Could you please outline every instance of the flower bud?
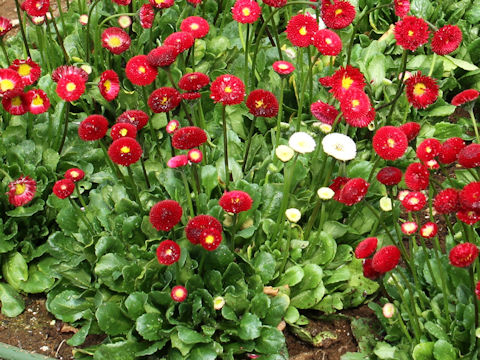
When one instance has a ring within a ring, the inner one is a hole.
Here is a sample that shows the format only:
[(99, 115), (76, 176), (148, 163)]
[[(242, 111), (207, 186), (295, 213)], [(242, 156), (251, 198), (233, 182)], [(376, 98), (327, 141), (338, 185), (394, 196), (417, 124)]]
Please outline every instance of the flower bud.
[(395, 312), (395, 306), (391, 303), (387, 303), (383, 306), (382, 311), (382, 312), (385, 318), (391, 318), (394, 316)]
[(294, 208), (290, 208), (285, 211), (285, 214), (288, 220), (293, 223), (297, 223), (301, 218), (301, 213), (298, 209)]
[(392, 211), (392, 203), (391, 199), (387, 196), (385, 196), (380, 199), (380, 207), (383, 211), (387, 212)]
[(225, 299), (223, 297), (219, 296), (217, 296), (213, 301), (213, 305), (215, 310), (221, 310), (225, 304)]
[(294, 154), (294, 150), (288, 146), (284, 145), (279, 145), (276, 149), (275, 151), (276, 155), (282, 162), (286, 162), (290, 160), (293, 156)]

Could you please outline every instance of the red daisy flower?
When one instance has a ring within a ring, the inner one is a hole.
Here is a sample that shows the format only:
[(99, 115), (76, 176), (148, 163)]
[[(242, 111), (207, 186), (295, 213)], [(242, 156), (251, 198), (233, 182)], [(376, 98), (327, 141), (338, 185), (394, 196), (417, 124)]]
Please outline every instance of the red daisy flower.
[(212, 251), (218, 248), (218, 247), (222, 241), (222, 234), (221, 232), (214, 228), (208, 228), (203, 230), (200, 236), (200, 243), (203, 248), (209, 251)]
[(148, 101), (148, 105), (153, 112), (156, 113), (168, 112), (174, 109), (180, 104), (181, 100), (181, 96), (179, 92), (175, 89), (171, 87), (163, 87), (153, 91), (149, 97)]
[(362, 128), (366, 127), (370, 124), (375, 120), (376, 112), (373, 106), (371, 106), (369, 110), (365, 116), (358, 118), (353, 119), (348, 117), (346, 119), (346, 123), (354, 127)]
[(418, 123), (412, 122), (408, 122), (398, 127), (400, 130), (404, 132), (407, 137), (408, 142), (414, 140), (417, 136), (419, 132), (421, 127)]
[(423, 109), (434, 103), (437, 100), (439, 87), (434, 79), (430, 77), (422, 75), (420, 71), (413, 76), (406, 80), (406, 91), (407, 99), (413, 107)]
[(225, 74), (217, 77), (212, 83), (210, 89), (211, 92), (210, 97), (215, 103), (220, 102), (225, 106), (228, 105), (233, 105), (240, 104), (244, 100), (245, 94), (245, 86), (241, 79), (233, 75)]
[(209, 24), (204, 18), (196, 16), (191, 16), (184, 19), (181, 24), (180, 27), (181, 30), (189, 33), (196, 39), (205, 37), (209, 31)]
[(171, 295), (172, 300), (173, 300), (176, 302), (184, 302), (188, 295), (187, 289), (184, 287), (180, 285), (176, 285), (178, 286), (173, 287), (170, 295)]
[(279, 8), (285, 6), (287, 2), (287, 0), (262, 0), (263, 2), (264, 3), (270, 6)]
[(328, 6), (322, 6), (322, 18), (326, 26), (330, 28), (337, 29), (342, 29), (346, 27), (352, 23), (354, 19), (356, 14), (355, 7), (347, 1), (343, 1), (335, 0), (333, 4), (329, 4)]
[[(352, 88), (344, 94), (340, 99), (340, 108), (347, 123), (351, 121), (356, 124), (355, 121), (360, 119), (364, 119), (369, 112), (371, 108), (371, 104), (369, 99), (367, 95), (361, 90), (356, 88)], [(371, 121), (368, 121), (367, 125)], [(361, 121), (360, 125), (363, 125)]]
[(338, 110), (333, 106), (323, 102), (319, 100), (319, 101), (312, 103), (310, 107), (310, 112), (314, 115), (316, 119), (325, 124), (332, 125), (338, 117)]
[(414, 211), (418, 211), (422, 209), (423, 209), (426, 204), (426, 198), (424, 194), (418, 191), (412, 191), (407, 194), (402, 201), (402, 204), (407, 211), (407, 212)]
[(445, 25), (439, 29), (435, 32), (431, 43), (432, 51), (439, 55), (445, 55), (450, 53), (457, 49), (460, 44), (462, 40), (462, 32), (458, 26), (454, 25)]
[(459, 200), (460, 204), (463, 209), (474, 210), (480, 211), (480, 182), (471, 182), (462, 189), (459, 194)]
[(374, 149), (378, 155), (382, 158), (386, 160), (394, 160), (398, 159), (403, 156), (408, 146), (408, 142), (407, 137), (403, 131), (395, 127), (391, 126), (384, 126), (378, 130), (373, 137), (372, 141)]
[(439, 161), (444, 164), (448, 164), (452, 163), (457, 160), (458, 155), (461, 150), (465, 147), (465, 143), (462, 138), (454, 137), (455, 138), (450, 138), (445, 141), (441, 146), (440, 152), (438, 156)]
[(21, 77), (16, 71), (6, 68), (8, 69), (0, 69), (0, 98), (11, 93), (17, 92), (23, 90), (23, 82)]
[(187, 0), (187, 2), (193, 6), (195, 8), (200, 4), (202, 3), (202, 0)]
[(110, 135), (113, 140), (116, 140), (123, 137), (127, 137), (136, 138), (137, 133), (137, 129), (134, 124), (126, 123), (117, 123), (112, 126), (111, 130)]
[(167, 166), (170, 168), (177, 168), (185, 166), (188, 164), (188, 156), (184, 154), (179, 155), (175, 156), (174, 156), (167, 161)]
[(342, 48), (342, 42), (339, 36), (334, 32), (330, 30), (326, 29), (321, 29), (316, 32), (313, 37), (313, 44), (322, 55), (331, 56), (335, 56), (339, 54)]
[(418, 225), (416, 222), (412, 222), (406, 222), (401, 225), (401, 231), (406, 235), (410, 235), (414, 234), (417, 230), (418, 229)]
[(355, 257), (358, 259), (362, 259), (367, 258), (372, 255), (375, 251), (377, 247), (378, 239), (375, 237), (370, 237), (361, 241), (357, 246), (354, 253), (355, 253)]
[(394, 34), (397, 43), (405, 49), (409, 50), (414, 51), (420, 46), (428, 42), (429, 34), (428, 25), (423, 19), (413, 16), (405, 16), (402, 20), (398, 21), (395, 25)]
[(133, 57), (127, 62), (125, 70), (127, 78), (135, 85), (144, 86), (151, 84), (157, 76), (158, 72), (156, 67), (151, 66), (147, 60), (147, 55), (138, 55)]
[(25, 0), (23, 4), (22, 5), (23, 10), (26, 11), (29, 16), (34, 17), (38, 17), (45, 16), (49, 9), (50, 4), (50, 0)]
[(222, 231), (222, 226), (220, 222), (215, 218), (209, 215), (198, 215), (191, 219), (187, 224), (185, 228), (186, 236), (189, 241), (193, 244), (199, 244), (201, 241), (201, 235), (203, 230), (212, 228), (216, 230), (221, 233)]
[(193, 101), (202, 97), (201, 93), (195, 92), (188, 92), (186, 93), (182, 93), (181, 96), (182, 100), (189, 101)]
[(292, 44), (292, 45), (300, 47), (307, 47), (312, 44), (312, 38), (315, 33), (318, 29), (318, 23), (312, 16), (308, 15), (299, 14), (292, 17), (289, 21), (286, 28), (287, 37)]
[(104, 116), (100, 115), (90, 115), (81, 122), (78, 128), (78, 134), (81, 139), (85, 141), (93, 141), (98, 140), (104, 137), (107, 132), (109, 125), (108, 120)]
[(171, 240), (163, 240), (159, 245), (156, 251), (157, 259), (160, 264), (169, 266), (175, 263), (179, 260), (181, 253), (181, 249), (179, 245), (175, 242)]
[(290, 62), (284, 61), (275, 61), (272, 66), (274, 71), (280, 75), (288, 75), (294, 71), (295, 69), (295, 67)]
[(387, 186), (391, 186), (396, 185), (401, 181), (402, 175), (402, 171), (399, 169), (395, 167), (389, 166), (390, 167), (385, 167), (378, 172), (376, 176), (377, 180), (381, 183)]
[(459, 164), (466, 168), (474, 168), (480, 166), (480, 144), (473, 143), (466, 146), (458, 153), (458, 160)]
[(183, 212), (182, 208), (178, 202), (173, 200), (164, 200), (155, 204), (151, 209), (149, 215), (149, 219), (153, 227), (158, 231), (169, 231), (176, 225), (180, 222)]
[(441, 144), (439, 140), (432, 138), (427, 139), (423, 140), (417, 148), (416, 153), (417, 157), (423, 162), (426, 162), (433, 159), (440, 154), (441, 148)]
[(431, 238), (435, 237), (438, 231), (438, 225), (432, 222), (426, 222), (420, 229), (420, 235), (425, 238)]
[(334, 200), (339, 201), (340, 194), (345, 185), (350, 179), (351, 178), (343, 177), (335, 177), (337, 178), (333, 179), (332, 184), (328, 187), (331, 189), (335, 192), (335, 194), (333, 198)]
[(9, 203), (17, 207), (25, 205), (31, 201), (35, 195), (37, 186), (36, 181), (28, 176), (22, 176), (16, 180), (9, 183), (8, 186), (9, 190), (8, 193), (8, 197)]
[(53, 192), (58, 198), (63, 199), (67, 198), (68, 197), (74, 192), (75, 186), (74, 182), (70, 179), (63, 179), (56, 182), (53, 187)]
[(17, 72), (21, 76), (23, 86), (28, 86), (34, 84), (39, 78), (41, 74), (41, 70), (40, 66), (29, 58), (25, 59), (27, 60), (15, 59), (9, 68)]
[(28, 112), (29, 106), (25, 93), (21, 92), (17, 92), (16, 94), (10, 94), (2, 98), (2, 105), (7, 112), (13, 115), (22, 115)]
[(117, 97), (120, 90), (120, 85), (119, 78), (116, 72), (112, 70), (105, 70), (101, 75), (98, 85), (99, 90), (102, 96), (108, 101), (112, 101)]
[(64, 177), (65, 179), (69, 179), (73, 181), (74, 183), (79, 181), (83, 179), (85, 175), (84, 171), (78, 168), (71, 168), (65, 172)]
[(210, 78), (206, 74), (199, 72), (192, 72), (182, 76), (178, 83), (179, 88), (185, 91), (198, 91), (209, 84)]
[(394, 0), (394, 10), (397, 17), (403, 18), (407, 15), (410, 10), (410, 1), (408, 0)]
[(139, 143), (135, 139), (127, 137), (124, 137), (113, 141), (108, 150), (109, 157), (111, 158), (114, 163), (125, 166), (129, 166), (139, 160), (142, 154), (142, 149)]
[(154, 17), (155, 15), (152, 4), (143, 4), (140, 9), (139, 12), (139, 17), (142, 28), (146, 29), (150, 29), (153, 25)]
[(219, 200), (219, 204), (226, 212), (235, 213), (239, 213), (244, 211), (248, 211), (251, 208), (253, 201), (249, 194), (243, 191), (235, 190), (234, 191), (226, 192), (223, 195)]
[(478, 256), (479, 251), (476, 245), (472, 243), (466, 242), (467, 243), (462, 243), (455, 246), (450, 250), (449, 256), (450, 264), (456, 267), (467, 267), (473, 264), (473, 263)]
[(147, 56), (147, 60), (149, 64), (155, 67), (167, 67), (171, 65), (175, 61), (178, 54), (177, 50), (175, 47), (167, 45), (163, 45), (152, 50), (151, 50)]
[(180, 31), (182, 32), (175, 32), (171, 34), (164, 39), (163, 45), (167, 45), (172, 46), (176, 49), (177, 53), (178, 54), (187, 50), (194, 45), (195, 39), (190, 32)]
[(259, 17), (261, 13), (261, 9), (257, 2), (252, 0), (237, 0), (232, 8), (232, 15), (234, 20), (240, 23), (254, 23)]
[(459, 106), (464, 104), (475, 100), (479, 97), (480, 93), (480, 92), (474, 89), (467, 89), (458, 94), (454, 96), (451, 102), (451, 104), (455, 106)]
[(88, 81), (88, 73), (84, 70), (78, 67), (71, 65), (67, 66), (66, 64), (55, 69), (52, 73), (51, 77), (53, 81), (58, 83), (62, 78), (68, 75), (74, 75), (78, 76), (82, 79), (83, 83)]
[(0, 37), (2, 37), (6, 34), (11, 30), (13, 26), (10, 20), (4, 17), (1, 17), (0, 15)]
[(189, 150), (188, 155), (187, 153), (188, 159), (191, 163), (201, 163), (201, 162), (203, 158), (203, 154), (201, 150), (199, 149), (194, 149), (196, 148)]
[(169, 134), (173, 134), (180, 126), (178, 120), (172, 119), (166, 126), (166, 132)]
[(174, 0), (149, 0), (150, 4), (154, 7), (158, 9), (163, 9), (168, 8), (174, 5)]
[(64, 100), (69, 102), (78, 100), (84, 93), (86, 88), (85, 83), (82, 78), (78, 75), (70, 74), (72, 75), (67, 75), (62, 77), (58, 82), (56, 90), (57, 95)]
[(116, 27), (111, 27), (104, 30), (101, 37), (102, 39), (102, 46), (108, 50), (112, 53), (118, 55), (129, 49), (131, 43), (131, 39), (129, 35), (123, 29)]
[(138, 131), (142, 129), (147, 124), (149, 119), (148, 115), (144, 112), (140, 110), (127, 110), (119, 116), (116, 120), (117, 123), (130, 123), (136, 126), (137, 130)]
[(362, 263), (364, 277), (368, 278), (369, 279), (374, 280), (381, 276), (381, 273), (380, 273), (373, 269), (372, 264), (372, 259), (368, 258), (369, 259), (364, 259)]
[(325, 87), (332, 87), (332, 76), (326, 76), (324, 77), (320, 77), (318, 80), (321, 85)]
[(385, 273), (392, 270), (397, 266), (401, 256), (400, 250), (396, 246), (392, 245), (388, 245), (380, 249), (374, 256), (372, 260), (372, 266), (374, 270), (380, 273)]
[(446, 214), (458, 211), (460, 208), (459, 198), (459, 194), (457, 190), (453, 188), (448, 188), (441, 191), (436, 195), (434, 199), (433, 206), (436, 212), (440, 214)]
[(268, 118), (276, 116), (278, 113), (278, 102), (275, 96), (272, 92), (261, 89), (257, 89), (252, 91), (249, 95), (247, 99), (246, 104), (248, 108), (250, 113), (258, 117), (266, 117)]
[(352, 89), (356, 89), (363, 90), (366, 84), (365, 79), (363, 75), (358, 69), (348, 65), (346, 67), (342, 67), (333, 74), (330, 80), (330, 83), (332, 87), (330, 91), (337, 100), (342, 99), (348, 91)]
[(114, 2), (119, 5), (124, 6), (129, 5), (131, 2), (131, 0), (111, 0)]
[(364, 198), (367, 193), (370, 184), (361, 178), (353, 178), (348, 180), (340, 191), (337, 202), (338, 201), (348, 206), (351, 206), (359, 202)]
[(473, 225), (480, 221), (480, 212), (476, 210), (460, 209), (456, 214), (457, 218), (464, 223), (468, 225)]
[(50, 106), (50, 101), (47, 94), (43, 90), (39, 89), (33, 89), (28, 91), (25, 95), (26, 101), (28, 105), (28, 111), (34, 114), (38, 114), (46, 112)]

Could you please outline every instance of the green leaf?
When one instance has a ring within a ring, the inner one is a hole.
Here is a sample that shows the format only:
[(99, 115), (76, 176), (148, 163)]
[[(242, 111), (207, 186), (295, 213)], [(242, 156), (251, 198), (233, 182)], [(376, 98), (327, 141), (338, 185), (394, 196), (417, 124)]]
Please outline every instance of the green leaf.
[(70, 323), (82, 318), (85, 315), (90, 312), (90, 310), (93, 304), (92, 304), (83, 297), (81, 293), (71, 290), (66, 290), (56, 295), (53, 299), (47, 301), (47, 309), (55, 315), (59, 319)]
[(217, 359), (217, 351), (216, 353), (214, 344), (208, 344), (206, 345), (196, 346), (191, 352), (188, 358), (186, 359), (191, 360), (213, 360)]
[(433, 108), (425, 113), (427, 114), (425, 115), (432, 117), (445, 117), (450, 115), (455, 111), (456, 107), (452, 105), (442, 105)]
[(13, 287), (5, 283), (0, 283), (0, 292), (1, 310), (2, 314), (8, 317), (15, 317), (24, 311), (25, 305), (23, 300), (19, 294), (17, 293)]
[(121, 341), (114, 343), (106, 344), (102, 345), (96, 349), (93, 356), (94, 360), (130, 360), (136, 358), (135, 354), (142, 349), (143, 345), (137, 342), (125, 341)]
[(110, 301), (109, 303), (105, 303), (100, 306), (95, 313), (100, 329), (109, 335), (116, 335), (125, 334), (129, 331), (132, 326), (132, 322), (125, 316), (121, 310), (119, 305)]
[(271, 303), (266, 315), (263, 321), (266, 325), (277, 326), (280, 322), (284, 316), (287, 310), (290, 305), (290, 300), (289, 296), (285, 294), (279, 293), (278, 295), (271, 299)]
[(84, 258), (83, 253), (83, 245), (81, 244), (71, 237), (66, 237), (63, 233), (59, 232), (55, 232), (54, 234), (50, 235), (47, 241), (49, 254), (58, 259), (70, 264), (71, 266), (75, 266), (81, 262)]
[(257, 352), (265, 354), (274, 354), (278, 353), (281, 348), (285, 345), (285, 339), (281, 331), (276, 328), (270, 327), (262, 327), (260, 337), (256, 342), (255, 349)]
[(303, 270), (298, 264), (287, 269), (280, 279), (276, 285), (276, 286), (289, 285), (290, 287), (293, 286), (297, 284), (302, 280), (304, 276), (304, 272)]
[(260, 320), (255, 314), (247, 313), (241, 318), (240, 322), (238, 336), (243, 340), (252, 340), (258, 338), (260, 335), (260, 330), (262, 324)]
[(122, 271), (124, 267), (130, 265), (130, 262), (122, 257), (116, 254), (109, 253), (101, 257), (97, 263), (95, 267), (95, 273), (99, 277), (99, 281), (103, 282), (107, 286), (112, 290), (121, 292), (125, 291), (125, 287), (122, 275)]
[(217, 171), (216, 167), (212, 165), (206, 165), (201, 167), (201, 181), (202, 185), (205, 189), (205, 193), (206, 193), (208, 198), (210, 198), (211, 193), (214, 188), (218, 186)]
[(392, 346), (385, 342), (380, 342), (375, 346), (374, 353), (381, 359), (396, 359), (395, 354), (396, 348)]
[(157, 340), (161, 340), (163, 335), (159, 332), (162, 328), (163, 320), (162, 316), (158, 313), (145, 313), (136, 319), (136, 329), (139, 334), (146, 340), (152, 341)]
[(269, 253), (263, 251), (259, 251), (255, 256), (253, 262), (253, 266), (262, 279), (263, 283), (268, 283), (273, 277), (275, 273), (276, 262), (273, 256)]
[(10, 254), (4, 263), (2, 267), (3, 274), (8, 283), (15, 289), (19, 290), (21, 282), (28, 281), (28, 266), (23, 256), (19, 252), (15, 252)]
[(457, 355), (459, 352), (459, 350), (454, 348), (454, 346), (447, 341), (445, 340), (439, 340), (434, 343), (433, 353), (435, 360), (455, 360), (457, 359)]
[(324, 225), (323, 229), (326, 233), (330, 235), (335, 239), (337, 239), (341, 237), (347, 233), (348, 229), (348, 225), (342, 224), (336, 221), (326, 221)]
[(462, 125), (444, 122), (440, 122), (435, 124), (435, 131), (433, 137), (440, 140), (445, 140), (451, 137), (462, 137), (463, 133), (463, 130), (461, 126)]
[(187, 344), (208, 343), (212, 341), (212, 339), (202, 334), (184, 326), (179, 326), (177, 327), (178, 333), (178, 337), (183, 343)]
[(427, 321), (424, 326), (427, 331), (433, 336), (438, 339), (444, 340), (448, 340), (450, 338), (449, 337), (441, 326), (432, 322), (433, 321)]
[(323, 231), (319, 233), (321, 234), (315, 233), (310, 237), (311, 246), (315, 246), (315, 249), (312, 258), (308, 260), (311, 263), (322, 265), (326, 264), (334, 259), (336, 253), (337, 245), (335, 241), (331, 235)]
[(42, 156), (43, 160), (43, 164), (52, 171), (54, 172), (56, 170), (58, 162), (59, 162), (60, 156), (57, 151), (54, 150), (50, 148), (48, 148), (43, 152)]
[(40, 199), (35, 199), (32, 203), (28, 204), (25, 206), (20, 206), (13, 210), (7, 211), (6, 214), (11, 217), (30, 217), (38, 212), (43, 210), (45, 204), (44, 200)]
[(40, 271), (38, 264), (30, 264), (29, 270), (28, 281), (20, 283), (20, 289), (25, 292), (30, 293), (41, 293), (52, 287), (55, 281), (54, 277), (45, 273)]
[(132, 319), (136, 319), (145, 313), (145, 305), (149, 296), (143, 292), (134, 292), (129, 295), (125, 301), (125, 306), (127, 310), (128, 314)]
[(445, 57), (457, 66), (467, 71), (474, 71), (480, 69), (475, 65), (466, 61), (454, 58), (448, 55), (445, 55)]
[(376, 54), (370, 61), (367, 67), (367, 72), (369, 80), (373, 81), (374, 86), (377, 86), (382, 83), (385, 78), (386, 72), (385, 70), (386, 58), (383, 54)]
[(72, 336), (68, 341), (67, 339), (67, 344), (71, 346), (78, 346), (84, 343), (85, 340), (90, 330), (91, 325), (93, 320), (89, 320), (85, 325), (81, 327), (79, 331)]

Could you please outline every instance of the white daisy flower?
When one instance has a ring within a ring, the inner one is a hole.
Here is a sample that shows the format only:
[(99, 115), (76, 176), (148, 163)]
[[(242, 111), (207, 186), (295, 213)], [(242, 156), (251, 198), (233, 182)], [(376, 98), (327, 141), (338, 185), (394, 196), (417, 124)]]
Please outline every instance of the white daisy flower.
[(297, 223), (301, 218), (301, 213), (298, 209), (294, 208), (290, 208), (285, 211), (285, 213), (287, 218), (290, 222)]
[(294, 150), (299, 153), (305, 154), (306, 153), (310, 153), (314, 151), (316, 146), (316, 145), (315, 141), (312, 136), (304, 132), (297, 132), (293, 134), (292, 134), (289, 140), (289, 146)]
[(338, 160), (345, 161), (351, 160), (355, 158), (356, 154), (356, 144), (351, 138), (346, 135), (338, 133), (333, 133), (326, 135), (322, 141), (322, 144), (324, 152)]
[(286, 145), (280, 145), (276, 148), (275, 152), (277, 157), (283, 162), (287, 162), (292, 158), (294, 154), (294, 150), (288, 146)]
[(335, 194), (335, 193), (331, 188), (327, 187), (322, 187), (318, 189), (317, 194), (321, 200), (330, 200)]

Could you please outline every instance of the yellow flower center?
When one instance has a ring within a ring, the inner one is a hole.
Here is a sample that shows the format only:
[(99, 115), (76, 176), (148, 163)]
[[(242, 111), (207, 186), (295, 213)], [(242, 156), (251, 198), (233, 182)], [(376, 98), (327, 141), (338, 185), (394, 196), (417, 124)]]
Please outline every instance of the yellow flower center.
[(337, 144), (336, 143), (334, 147), (335, 149), (335, 150), (339, 151), (343, 151), (344, 148), (342, 144), (338, 143)]
[(32, 101), (32, 105), (36, 106), (40, 106), (44, 104), (44, 102), (42, 98), (37, 94), (33, 99)]
[(66, 185), (62, 185), (60, 186), (61, 190), (66, 190), (67, 188), (67, 186)]
[(16, 184), (15, 187), (15, 195), (21, 195), (25, 192), (26, 188), (26, 185), (24, 184)]
[(431, 153), (432, 150), (430, 146), (429, 148), (428, 145), (425, 149), (425, 150), (427, 153)]
[(412, 37), (414, 35), (414, 31), (410, 30), (408, 32), (408, 36)]
[(300, 35), (304, 36), (305, 35), (307, 34), (307, 31), (305, 26), (302, 26), (299, 30)]
[(155, 3), (158, 4), (162, 4), (166, 1), (164, 0), (155, 0)]
[(145, 73), (146, 72), (146, 68), (142, 66), (141, 65), (138, 69), (139, 72), (141, 73)]
[(233, 91), (231, 87), (230, 86), (226, 86), (228, 87), (225, 87), (224, 91), (226, 92), (224, 93), (231, 93)]
[(12, 98), (11, 103), (14, 106), (20, 106), (22, 103), (22, 101), (20, 97), (19, 96), (15, 96), (17, 97)]
[(407, 232), (411, 232), (415, 231), (415, 225), (413, 224), (406, 224), (404, 227), (405, 231)]
[(8, 79), (4, 79), (0, 80), (0, 88), (2, 92), (8, 91), (9, 90), (14, 89), (15, 86), (14, 82)]
[(204, 240), (206, 244), (207, 242), (207, 244), (211, 244), (213, 243), (215, 239), (214, 240), (214, 236), (210, 235), (207, 235)]
[(76, 88), (76, 87), (75, 83), (71, 82), (69, 82), (66, 86), (66, 90), (69, 92), (71, 92), (75, 90)]
[(163, 97), (161, 101), (161, 104), (164, 105), (168, 102), (168, 98), (167, 97)]
[(196, 23), (194, 23), (190, 25), (191, 30), (195, 30), (194, 31), (199, 29), (199, 25)]
[(172, 249), (167, 249), (166, 251), (165, 249), (165, 254), (168, 255), (172, 255), (173, 252)]
[(330, 45), (332, 42), (333, 41), (329, 38), (326, 38), (325, 41), (326, 44)]
[(413, 95), (414, 94), (416, 96), (421, 96), (425, 93), (426, 89), (426, 88), (425, 84), (421, 83), (418, 83), (414, 85)]
[(104, 83), (104, 87), (107, 92), (110, 91), (111, 87), (111, 82), (110, 80), (106, 80)]
[(409, 203), (412, 205), (415, 205), (419, 203), (419, 202), (418, 198), (414, 198), (410, 199)]
[(121, 39), (117, 36), (113, 36), (108, 39), (108, 44), (112, 47), (117, 47), (121, 45), (122, 43)]
[(263, 100), (256, 100), (255, 102), (255, 106), (257, 109), (263, 106), (264, 104)]
[(360, 104), (359, 100), (355, 99), (350, 103), (352, 103), (352, 107), (354, 107), (354, 108), (360, 105)]
[(182, 298), (184, 295), (184, 290), (182, 289), (177, 289), (175, 292), (175, 296), (178, 298)]
[(249, 16), (251, 13), (250, 9), (246, 7), (242, 9), (242, 12), (244, 16)]
[(80, 174), (76, 171), (71, 171), (70, 174), (73, 178), (77, 178), (79, 175)]
[(22, 64), (19, 66), (18, 73), (21, 77), (26, 76), (30, 75), (30, 74), (32, 67), (30, 65), (26, 64)]
[(130, 152), (130, 148), (127, 146), (123, 146), (120, 150), (121, 153), (126, 154)]
[(393, 148), (395, 145), (395, 140), (391, 138), (390, 137), (387, 141), (388, 146), (391, 148)]
[(348, 90), (353, 83), (354, 82), (352, 78), (347, 76), (346, 78), (345, 75), (342, 79), (341, 85), (344, 89)]
[(284, 70), (288, 69), (288, 65), (284, 64), (280, 64), (278, 67), (279, 69)]
[(432, 226), (428, 226), (423, 229), (422, 234), (425, 238), (426, 237), (430, 236), (433, 232), (433, 230), (434, 230)]
[(128, 130), (126, 128), (122, 128), (119, 132), (121, 136), (125, 137), (128, 133)]
[(4, 28), (0, 26), (0, 32), (4, 31), (5, 29)]
[(343, 13), (343, 10), (341, 9), (336, 9), (335, 11), (335, 15), (337, 15), (337, 16)]

